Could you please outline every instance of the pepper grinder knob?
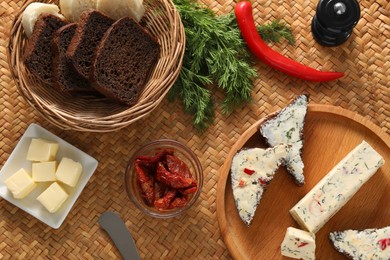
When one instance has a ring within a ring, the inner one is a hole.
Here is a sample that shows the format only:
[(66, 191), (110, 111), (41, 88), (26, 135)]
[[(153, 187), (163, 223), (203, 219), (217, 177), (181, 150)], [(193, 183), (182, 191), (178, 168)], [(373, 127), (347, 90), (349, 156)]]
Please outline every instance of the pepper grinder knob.
[(313, 18), (311, 27), (313, 36), (318, 43), (325, 46), (335, 46), (340, 45), (346, 41), (350, 36), (360, 17), (360, 8), (359, 3), (355, 0), (320, 0), (317, 6), (316, 13)]

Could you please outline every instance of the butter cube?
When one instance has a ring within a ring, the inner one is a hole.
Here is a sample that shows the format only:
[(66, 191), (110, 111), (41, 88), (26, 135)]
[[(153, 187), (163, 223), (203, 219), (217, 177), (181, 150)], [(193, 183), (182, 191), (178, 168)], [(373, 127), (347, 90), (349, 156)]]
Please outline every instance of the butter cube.
[(68, 195), (58, 183), (54, 182), (44, 191), (37, 197), (37, 199), (50, 213), (54, 213), (55, 212), (61, 207), (68, 197)]
[(71, 159), (65, 157), (63, 158), (62, 158), (58, 166), (56, 173), (56, 179), (61, 182), (69, 186), (74, 187), (75, 187), (78, 181), (82, 171), (82, 165), (78, 162), (76, 162)]
[(23, 168), (19, 170), (14, 174), (4, 181), (6, 185), (13, 195), (15, 199), (21, 199), (25, 197), (37, 186), (28, 173)]
[(302, 230), (291, 227), (288, 227), (286, 232), (285, 237), (281, 245), (281, 254), (288, 257), (297, 259), (310, 260), (315, 260), (315, 250), (316, 246), (315, 241), (315, 234)]
[(34, 161), (51, 161), (55, 160), (57, 152), (59, 148), (59, 144), (58, 143), (42, 139), (33, 138), (28, 149), (27, 156), (27, 160)]
[(51, 161), (47, 162), (33, 162), (32, 165), (32, 177), (33, 181), (38, 182), (56, 181), (56, 168), (57, 162), (55, 161)]

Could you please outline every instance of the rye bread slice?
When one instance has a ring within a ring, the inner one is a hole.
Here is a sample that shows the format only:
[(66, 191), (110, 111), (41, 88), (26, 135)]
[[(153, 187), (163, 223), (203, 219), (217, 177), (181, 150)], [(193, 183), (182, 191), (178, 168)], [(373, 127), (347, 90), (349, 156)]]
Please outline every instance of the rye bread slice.
[(95, 10), (90, 9), (82, 13), (75, 33), (68, 47), (66, 55), (72, 62), (77, 71), (86, 79), (90, 78), (89, 77), (96, 49), (100, 42), (104, 34), (115, 21), (100, 12)]
[(24, 62), (29, 71), (38, 78), (45, 83), (52, 85), (53, 83), (53, 65), (52, 67), (53, 58), (52, 39), (56, 30), (68, 23), (57, 16), (50, 14), (41, 14), (38, 18), (36, 22), (32, 33), (28, 41), (25, 49), (24, 58)]
[(93, 66), (91, 77), (94, 87), (100, 92), (108, 98), (128, 106), (135, 105), (140, 93), (146, 84), (149, 76), (157, 63), (160, 53), (160, 46), (156, 39), (146, 31), (135, 21), (131, 18), (125, 16), (113, 24), (105, 34), (97, 50)]
[(89, 81), (82, 76), (74, 67), (71, 60), (67, 57), (66, 58), (66, 53), (71, 40), (75, 32), (77, 27), (77, 23), (72, 23), (64, 26), (59, 29), (54, 33), (53, 42), (53, 50), (54, 54), (53, 63), (53, 70), (54, 86), (58, 89), (63, 92), (67, 92), (71, 93), (76, 92), (91, 92), (95, 89), (91, 87)]

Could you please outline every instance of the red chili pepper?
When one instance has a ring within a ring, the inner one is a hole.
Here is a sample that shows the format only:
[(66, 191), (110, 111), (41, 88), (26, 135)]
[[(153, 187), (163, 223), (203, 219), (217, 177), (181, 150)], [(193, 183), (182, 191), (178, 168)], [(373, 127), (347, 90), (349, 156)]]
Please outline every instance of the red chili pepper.
[(249, 175), (251, 175), (255, 173), (255, 171), (247, 168), (244, 168), (244, 172)]
[(243, 37), (252, 53), (265, 63), (270, 66), (287, 74), (295, 77), (311, 81), (320, 82), (328, 81), (337, 79), (343, 76), (345, 74), (338, 72), (323, 72), (304, 65), (288, 58), (273, 50), (263, 41), (258, 32), (253, 19), (251, 2), (243, 1), (236, 4), (235, 11), (236, 18)]
[(301, 242), (298, 246), (298, 248), (303, 247), (309, 244), (307, 243), (309, 242)]
[(386, 246), (390, 246), (390, 238), (383, 238), (385, 239), (380, 239), (378, 242), (381, 250), (384, 250), (388, 247)]
[(267, 182), (260, 178), (258, 178), (259, 181), (261, 185), (263, 185), (267, 184)]
[(240, 187), (244, 187), (246, 183), (245, 180), (241, 179), (239, 182), (238, 186)]

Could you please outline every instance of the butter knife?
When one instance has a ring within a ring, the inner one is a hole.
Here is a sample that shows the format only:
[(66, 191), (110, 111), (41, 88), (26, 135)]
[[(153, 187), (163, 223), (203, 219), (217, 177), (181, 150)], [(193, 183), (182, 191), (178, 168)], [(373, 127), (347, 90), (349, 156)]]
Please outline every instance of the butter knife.
[(125, 260), (140, 260), (140, 258), (136, 246), (132, 237), (125, 224), (121, 218), (117, 213), (108, 211), (100, 215), (99, 222), (100, 226), (108, 233), (111, 238), (121, 254)]

